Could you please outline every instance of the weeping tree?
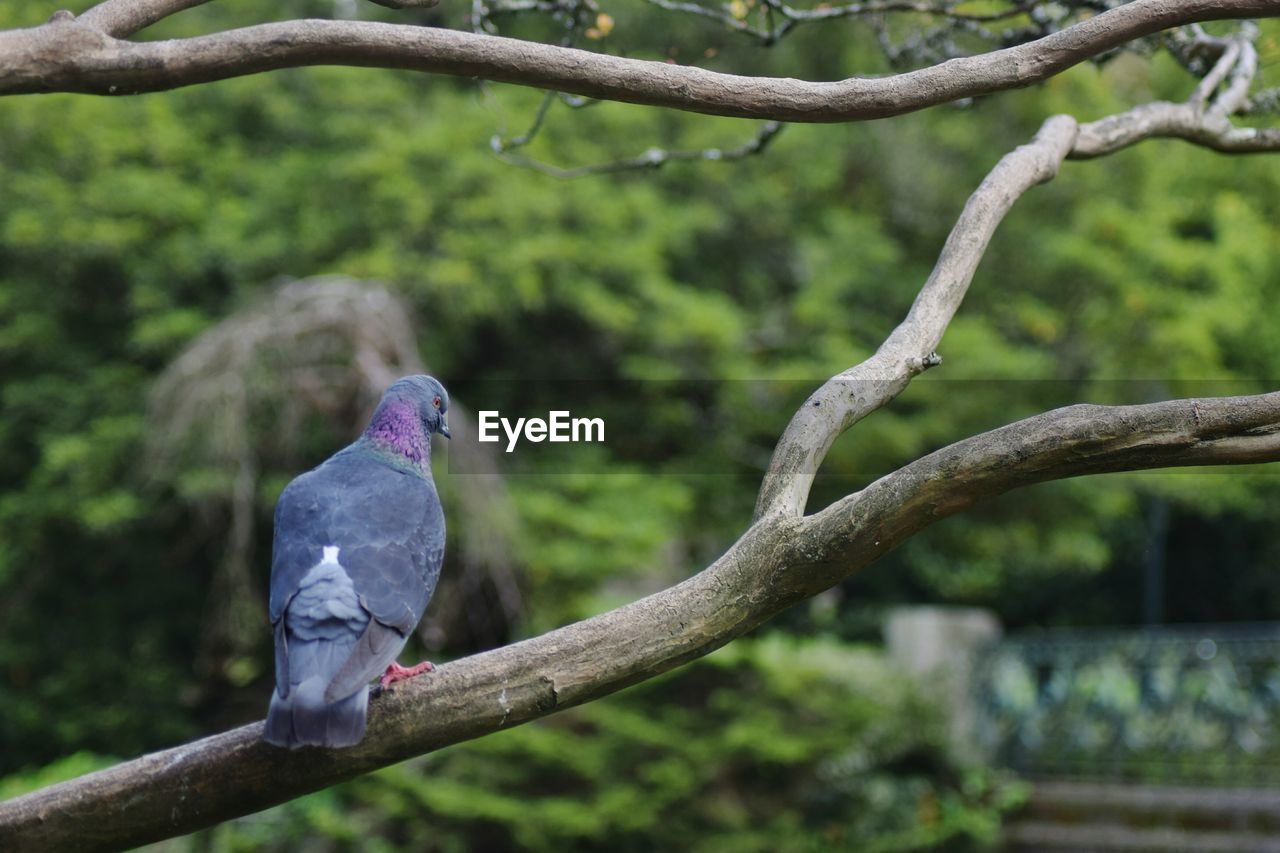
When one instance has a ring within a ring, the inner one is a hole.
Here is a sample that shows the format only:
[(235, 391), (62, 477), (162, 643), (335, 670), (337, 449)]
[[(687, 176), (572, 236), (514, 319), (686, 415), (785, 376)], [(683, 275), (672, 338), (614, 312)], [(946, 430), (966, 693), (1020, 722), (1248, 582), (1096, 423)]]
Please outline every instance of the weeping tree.
[[(1259, 44), (1268, 27), (1248, 20), (1280, 16), (1280, 0), (1170, 0), (954, 3), (949, 0), (886, 0), (794, 7), (777, 0), (735, 0), (725, 5), (649, 0), (672, 16), (698, 18), (766, 46), (819, 22), (850, 17), (869, 27), (896, 74), (821, 82), (737, 75), (614, 54), (614, 20), (592, 0), (475, 0), (461, 29), (445, 28), (433, 1), (379, 0), (410, 23), (360, 22), (356, 2), (335, 3), (335, 19), (285, 21), (173, 40), (135, 40), (143, 29), (204, 0), (107, 0), (77, 15), (59, 10), (42, 26), (0, 33), (0, 95), (58, 92), (129, 96), (309, 64), (355, 65), (464, 76), (545, 89), (548, 94), (524, 135), (493, 139), (493, 150), (514, 162), (564, 174), (652, 167), (677, 159), (729, 159), (759, 154), (787, 122), (849, 122), (883, 118), (1035, 84), (1084, 61), (1103, 61), (1123, 50), (1168, 52), (1187, 73), (1185, 101), (1145, 103), (1087, 124), (1065, 114), (1048, 117), (1032, 140), (1001, 157), (966, 202), (908, 314), (867, 360), (838, 370), (797, 409), (778, 442), (744, 531), (717, 560), (685, 581), (625, 606), (509, 646), (450, 663), (374, 701), (365, 742), (352, 749), (283, 751), (260, 743), (260, 722), (147, 756), (0, 804), (0, 846), (5, 849), (114, 848), (171, 837), (258, 810), (404, 759), (588, 702), (700, 657), (861, 570), (932, 523), (1019, 487), (1076, 476), (1154, 468), (1262, 463), (1280, 460), (1280, 393), (1167, 401), (1133, 406), (1077, 405), (1051, 411), (961, 440), (911, 462), (822, 508), (808, 506), (813, 481), (836, 438), (897, 397), (915, 377), (942, 364), (938, 349), (998, 225), (1023, 193), (1055, 177), (1064, 160), (1101, 157), (1152, 138), (1175, 138), (1228, 155), (1280, 151), (1280, 129), (1265, 126), (1278, 94), (1259, 83)], [(650, 149), (631, 159), (559, 169), (526, 158), (519, 149), (539, 130), (555, 101), (578, 107), (600, 99), (764, 121), (740, 148), (704, 151)], [(357, 364), (377, 364), (378, 352), (359, 328), (347, 328)], [(518, 20), (545, 41), (500, 36)], [(180, 362), (174, 370), (205, 370), (226, 355)], [(280, 321), (302, 308), (281, 298)], [(207, 346), (235, 346), (242, 329)], [(330, 393), (316, 373), (317, 395)]]

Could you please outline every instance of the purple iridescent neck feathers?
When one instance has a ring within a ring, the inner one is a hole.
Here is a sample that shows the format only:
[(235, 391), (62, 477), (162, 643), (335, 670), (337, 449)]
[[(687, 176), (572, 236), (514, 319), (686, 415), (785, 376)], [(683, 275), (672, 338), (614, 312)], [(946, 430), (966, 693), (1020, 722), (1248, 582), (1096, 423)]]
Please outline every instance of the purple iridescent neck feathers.
[(421, 418), (414, 404), (406, 401), (392, 400), (379, 407), (364, 435), (376, 450), (396, 455), (421, 468), (430, 467), (430, 441)]

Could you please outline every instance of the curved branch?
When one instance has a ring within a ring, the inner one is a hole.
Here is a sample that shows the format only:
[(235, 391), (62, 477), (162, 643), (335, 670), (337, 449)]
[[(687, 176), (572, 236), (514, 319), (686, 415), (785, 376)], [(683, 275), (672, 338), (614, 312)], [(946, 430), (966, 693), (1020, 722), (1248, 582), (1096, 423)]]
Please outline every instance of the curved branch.
[[(1185, 103), (1153, 102), (1123, 113), (1081, 126), (1075, 147), (1069, 156), (1073, 159), (1086, 159), (1111, 153), (1146, 138), (1179, 138), (1224, 153), (1258, 153), (1280, 151), (1280, 128), (1237, 128), (1228, 119), (1246, 106), (1249, 88), (1257, 72), (1258, 54), (1250, 39), (1256, 37), (1256, 28), (1248, 25), (1244, 34), (1227, 45), (1219, 60)], [(1229, 75), (1230, 83), (1207, 107), (1207, 100)]]
[(919, 530), (980, 501), (1021, 486), (1076, 475), (1169, 466), (1280, 461), (1280, 392), (1259, 396), (1171, 402), (1129, 407), (1075, 406), (1034, 417), (958, 443), (918, 460), (804, 521), (776, 517), (754, 526), (710, 567), (681, 584), (627, 606), (523, 642), (441, 666), (431, 677), (413, 680), (372, 702), (367, 737), (358, 747), (341, 750), (281, 750), (262, 744), (260, 723), (144, 757), (0, 804), (0, 847), (8, 851), (115, 849), (183, 834), (296, 797), (377, 768), (598, 698), (712, 651), (784, 609), (858, 571)]
[(1243, 31), (1236, 42), (1240, 48), (1239, 56), (1231, 70), (1228, 87), (1218, 95), (1206, 111), (1206, 118), (1215, 122), (1225, 121), (1228, 117), (1241, 109), (1247, 100), (1248, 92), (1258, 68), (1258, 57), (1256, 49), (1252, 42), (1257, 36), (1257, 26), (1250, 22), (1241, 27)]
[[(412, 681), (373, 702), (366, 741), (353, 749), (281, 751), (260, 743), (260, 723), (132, 761), (0, 804), (0, 850), (111, 849), (172, 837), (269, 806), (431, 750), (479, 736), (603, 696), (714, 650), (785, 608), (840, 581), (934, 521), (1013, 488), (1062, 477), (1139, 468), (1280, 460), (1280, 392), (1254, 397), (1175, 402), (1133, 407), (1075, 406), (1030, 419), (958, 443), (911, 464), (806, 519), (775, 513), (754, 525), (713, 565), (685, 582), (630, 605), (515, 645), (444, 665), (431, 678)], [(958, 228), (947, 243), (960, 266), (976, 263), (966, 247), (980, 247), (1021, 188), (1052, 172), (1077, 134), (1074, 120), (1059, 116), (1048, 121), (1035, 141), (1000, 161), (961, 218), (974, 233)], [(882, 349), (901, 353), (941, 335), (969, 272), (935, 273), (907, 321)], [(897, 388), (907, 381), (902, 375), (881, 381), (881, 388)]]
[(479, 737), (616, 691), (716, 649), (762, 621), (787, 603), (759, 597), (783, 559), (788, 532), (777, 526), (749, 531), (710, 568), (678, 585), (624, 607), (538, 637), (438, 667), (432, 675), (403, 683), (371, 703), (367, 735), (357, 747), (338, 750), (307, 748), (292, 751), (271, 747), (261, 741), (261, 722), (144, 757), (0, 804), (0, 850), (25, 851), (118, 849), (176, 836), (269, 806), (449, 744)]
[(1212, 121), (1191, 103), (1154, 102), (1142, 105), (1124, 113), (1081, 126), (1076, 145), (1069, 155), (1070, 159), (1088, 159), (1112, 153), (1148, 138), (1177, 138), (1224, 153), (1242, 154), (1280, 151), (1280, 129), (1268, 128), (1235, 127), (1225, 120)]
[(1226, 46), (1218, 60), (1210, 71), (1202, 80), (1188, 100), (1192, 104), (1202, 106), (1232, 70), (1238, 60), (1242, 46), (1239, 41), (1232, 41)]
[(137, 43), (116, 40), (77, 20), (59, 19), (37, 28), (0, 33), (0, 95), (62, 91), (96, 94), (129, 94), (163, 90), (288, 67), (327, 64), (395, 68), (482, 78), (613, 100), (730, 116), (805, 122), (832, 122), (882, 118), (964, 98), (1030, 85), (1131, 40), (1192, 21), (1280, 15), (1279, 0), (1135, 0), (1033, 42), (884, 78), (855, 78), (829, 83), (738, 76), (660, 62), (636, 60), (474, 33), (367, 22), (310, 20), (266, 24), (191, 39)]
[[(1054, 178), (1063, 159), (1087, 159), (1108, 154), (1147, 138), (1176, 137), (1229, 154), (1280, 151), (1280, 129), (1236, 128), (1227, 117), (1243, 107), (1257, 64), (1257, 53), (1248, 35), (1226, 48), (1219, 62), (1185, 104), (1158, 102), (1079, 126), (1068, 116), (1049, 118), (1031, 143), (1005, 155), (969, 199), (946, 242), (933, 271), (906, 317), (871, 358), (833, 377), (811, 395), (793, 417), (775, 449), (757, 501), (755, 518), (803, 515), (812, 482), (821, 463), (839, 435), (901, 393), (913, 377), (941, 361), (935, 350), (960, 304), (996, 227), (1020, 195), (1035, 185)], [(1230, 73), (1231, 82), (1206, 110), (1203, 102)]]
[(896, 397), (915, 375), (940, 362), (935, 350), (964, 296), (997, 226), (1015, 202), (1027, 189), (1051, 179), (1075, 142), (1078, 125), (1070, 116), (1056, 116), (1046, 121), (1032, 142), (1004, 156), (970, 197), (944, 245), (934, 270), (920, 291), (907, 317), (891, 334), (872, 357), (825, 382), (796, 412), (776, 447), (757, 502), (755, 518), (802, 516), (815, 474), (836, 438), (852, 425)]

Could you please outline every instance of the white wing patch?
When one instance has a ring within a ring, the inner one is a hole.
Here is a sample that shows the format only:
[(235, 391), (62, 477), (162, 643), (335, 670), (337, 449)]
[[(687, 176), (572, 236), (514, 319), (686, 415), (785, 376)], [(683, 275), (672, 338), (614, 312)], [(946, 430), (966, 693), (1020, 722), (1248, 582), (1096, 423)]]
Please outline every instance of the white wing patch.
[[(288, 627), (303, 640), (319, 636), (327, 637), (335, 630), (360, 632), (369, 619), (360, 603), (352, 581), (345, 569), (338, 561), (339, 546), (324, 546), (322, 560), (310, 569), (300, 581), (298, 591), (289, 605), (286, 618)], [(337, 629), (336, 623), (346, 623), (343, 628)]]

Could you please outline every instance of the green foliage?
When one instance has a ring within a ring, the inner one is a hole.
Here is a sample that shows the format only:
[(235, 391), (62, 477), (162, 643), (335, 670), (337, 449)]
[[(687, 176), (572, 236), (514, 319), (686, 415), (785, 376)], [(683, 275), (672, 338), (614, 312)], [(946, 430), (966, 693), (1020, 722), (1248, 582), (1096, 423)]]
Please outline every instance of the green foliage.
[[(669, 551), (671, 532), (681, 528), (680, 518), (689, 511), (691, 498), (688, 490), (646, 477), (643, 471), (612, 466), (608, 474), (574, 473), (539, 478), (537, 490), (517, 487), (514, 492), (522, 521), (538, 535), (527, 537), (523, 559), (528, 583), (538, 591), (538, 609), (532, 616), (531, 629), (549, 628), (637, 597), (635, 590), (678, 579)], [(643, 512), (634, 511), (638, 505), (645, 507)], [(589, 450), (580, 455), (590, 458)]]

